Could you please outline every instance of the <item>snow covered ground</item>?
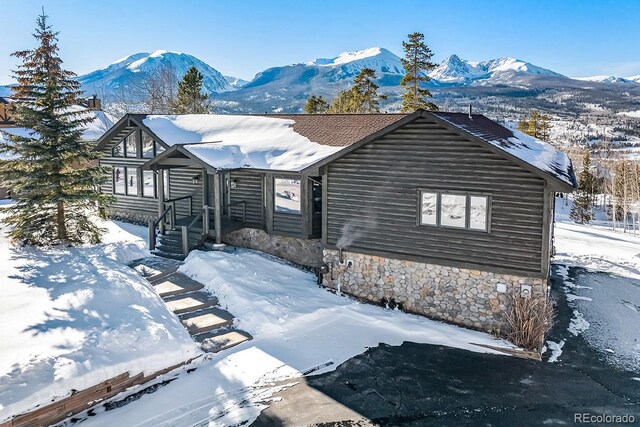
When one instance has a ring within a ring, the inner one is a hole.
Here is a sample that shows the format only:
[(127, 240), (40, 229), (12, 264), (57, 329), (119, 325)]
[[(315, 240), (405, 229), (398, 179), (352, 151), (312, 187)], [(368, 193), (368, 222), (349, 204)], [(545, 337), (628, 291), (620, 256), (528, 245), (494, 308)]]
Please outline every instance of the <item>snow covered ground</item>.
[(230, 350), (214, 355), (194, 372), (179, 379), (136, 402), (114, 411), (102, 412), (84, 422), (89, 426), (129, 425), (134, 426), (183, 426), (202, 425), (219, 426), (238, 425), (255, 419), (273, 395), (280, 390), (277, 381), (298, 377), (306, 373), (316, 374), (335, 369), (342, 362), (380, 343), (398, 345), (406, 341), (452, 346), (478, 352), (493, 352), (476, 344), (513, 347), (503, 340), (497, 340), (487, 334), (437, 322), (398, 311), (360, 303), (348, 297), (337, 295), (317, 286), (315, 276), (278, 260), (255, 251), (231, 248), (224, 252), (193, 252), (181, 267), (181, 271), (202, 282), (237, 319), (235, 327), (251, 333), (254, 339)]
[[(556, 217), (555, 242), (557, 254), (555, 258), (555, 263), (586, 268), (590, 272), (578, 275), (575, 279), (570, 277), (566, 268), (560, 268), (560, 274), (564, 275), (567, 300), (574, 313), (568, 329), (571, 336), (582, 335), (588, 343), (602, 354), (610, 363), (628, 370), (640, 372), (640, 237), (620, 231), (613, 232), (603, 211), (597, 210), (595, 225), (581, 225), (571, 222), (568, 216), (572, 202), (565, 206), (562, 199), (556, 199)], [(562, 351), (556, 346), (564, 343), (548, 343), (551, 350)], [(562, 358), (559, 353), (554, 359)]]
[(147, 229), (118, 222), (105, 222), (108, 231), (103, 244), (74, 248), (60, 248), (40, 249), (14, 246), (5, 233), (8, 229), (0, 222), (0, 347), (0, 422), (15, 414), (69, 395), (72, 389), (81, 390), (128, 371), (133, 375), (143, 372), (150, 373), (191, 358), (201, 353), (179, 321), (168, 310), (149, 284), (125, 265), (132, 260), (149, 255), (143, 237)]

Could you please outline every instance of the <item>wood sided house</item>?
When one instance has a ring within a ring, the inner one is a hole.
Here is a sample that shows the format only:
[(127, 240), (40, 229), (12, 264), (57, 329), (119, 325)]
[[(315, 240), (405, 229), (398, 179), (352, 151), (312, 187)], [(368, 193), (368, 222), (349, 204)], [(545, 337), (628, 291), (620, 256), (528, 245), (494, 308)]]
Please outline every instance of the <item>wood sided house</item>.
[(98, 140), (97, 148), (103, 152), (102, 164), (112, 166), (112, 177), (101, 189), (117, 196), (111, 215), (150, 224), (150, 246), (164, 256), (183, 256), (207, 239), (260, 250), (319, 270), (324, 285), (372, 302), (393, 301), (407, 311), (487, 330), (504, 330), (509, 292), (546, 297), (552, 242), (554, 192), (571, 192), (577, 183), (568, 157), (542, 141), (509, 130), (481, 115), (418, 111), (411, 114), (295, 115), (126, 115)]

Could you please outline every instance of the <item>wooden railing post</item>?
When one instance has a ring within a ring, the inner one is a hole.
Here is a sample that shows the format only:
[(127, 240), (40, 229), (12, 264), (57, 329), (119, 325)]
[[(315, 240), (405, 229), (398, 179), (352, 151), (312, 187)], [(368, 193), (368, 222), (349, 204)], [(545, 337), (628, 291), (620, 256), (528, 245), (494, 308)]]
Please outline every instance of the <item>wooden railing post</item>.
[(189, 231), (187, 226), (181, 226), (182, 244), (182, 251), (185, 258), (188, 256), (189, 252)]
[(210, 219), (209, 212), (209, 206), (204, 204), (203, 209), (203, 235), (205, 235), (205, 236), (209, 234), (209, 223)]
[(155, 222), (154, 220), (150, 220), (148, 225), (149, 227), (148, 233), (149, 241), (149, 250), (151, 251), (155, 249), (156, 247), (156, 239)]
[(170, 229), (173, 230), (175, 229), (176, 219), (176, 202), (174, 201), (171, 202), (170, 221)]

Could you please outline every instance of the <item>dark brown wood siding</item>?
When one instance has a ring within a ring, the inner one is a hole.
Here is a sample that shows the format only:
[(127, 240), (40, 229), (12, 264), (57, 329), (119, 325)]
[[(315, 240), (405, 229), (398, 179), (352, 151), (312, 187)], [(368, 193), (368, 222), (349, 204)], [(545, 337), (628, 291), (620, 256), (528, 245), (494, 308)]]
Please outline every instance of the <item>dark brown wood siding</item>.
[[(544, 180), (478, 144), (470, 141), (441, 126), (423, 119), (419, 119), (359, 148), (327, 165), (327, 244), (335, 246), (343, 234), (354, 239), (348, 250), (461, 266), (478, 267), (517, 273), (543, 274), (543, 209), (545, 186)], [(418, 192), (421, 188), (425, 190), (491, 194), (490, 229), (489, 233), (417, 225), (418, 207)]]
[[(230, 188), (230, 202), (235, 203), (243, 201), (246, 202), (246, 223), (247, 227), (264, 229), (264, 220), (263, 216), (264, 208), (264, 199), (263, 178), (264, 174), (240, 171), (230, 173), (230, 178), (236, 182), (236, 188)], [(242, 206), (234, 206), (232, 209), (232, 215), (234, 219), (241, 219), (242, 215)]]

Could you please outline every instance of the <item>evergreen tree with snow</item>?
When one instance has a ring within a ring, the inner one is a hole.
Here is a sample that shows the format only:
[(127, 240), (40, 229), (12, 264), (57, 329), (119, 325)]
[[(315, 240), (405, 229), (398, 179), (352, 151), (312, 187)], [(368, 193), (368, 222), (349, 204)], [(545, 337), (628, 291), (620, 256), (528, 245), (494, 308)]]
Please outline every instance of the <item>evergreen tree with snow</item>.
[(327, 112), (329, 105), (326, 101), (322, 96), (311, 95), (307, 100), (306, 105), (305, 103), (304, 111), (309, 114), (318, 114)]
[(597, 184), (596, 178), (591, 172), (591, 160), (589, 152), (586, 152), (583, 159), (583, 168), (578, 178), (578, 188), (575, 194), (573, 205), (571, 209), (570, 216), (575, 222), (582, 224), (589, 223), (593, 218), (593, 203), (595, 188)]
[(0, 165), (0, 180), (12, 189), (12, 196), (16, 203), (9, 208), (5, 222), (11, 226), (10, 234), (14, 238), (29, 244), (40, 245), (98, 242), (102, 231), (91, 218), (96, 214), (105, 219), (105, 206), (111, 198), (98, 190), (99, 185), (107, 178), (107, 169), (96, 166), (99, 155), (93, 143), (82, 140), (83, 129), (94, 118), (83, 108), (78, 106), (81, 94), (80, 85), (74, 78), (75, 74), (62, 68), (62, 61), (58, 55), (57, 34), (47, 22), (47, 16), (43, 14), (38, 17), (35, 37), (39, 45), (34, 49), (15, 52), (11, 55), (23, 61), (13, 73), (18, 85), (13, 87), (16, 97), (14, 119), (18, 127), (29, 129), (27, 135), (17, 136), (6, 133), (10, 143), (0, 144), (0, 150), (13, 159), (3, 161)]
[(210, 112), (209, 96), (202, 92), (203, 76), (193, 65), (187, 72), (179, 83), (176, 102), (174, 106), (174, 112), (177, 114), (205, 114)]
[(403, 96), (402, 108), (402, 112), (412, 112), (418, 109), (434, 110), (438, 109), (436, 105), (427, 99), (432, 97), (431, 92), (423, 87), (430, 79), (427, 73), (436, 67), (435, 63), (431, 61), (433, 54), (424, 41), (424, 34), (415, 32), (408, 35), (408, 41), (403, 41), (403, 47), (405, 54), (401, 61), (406, 73), (400, 83), (406, 90)]

